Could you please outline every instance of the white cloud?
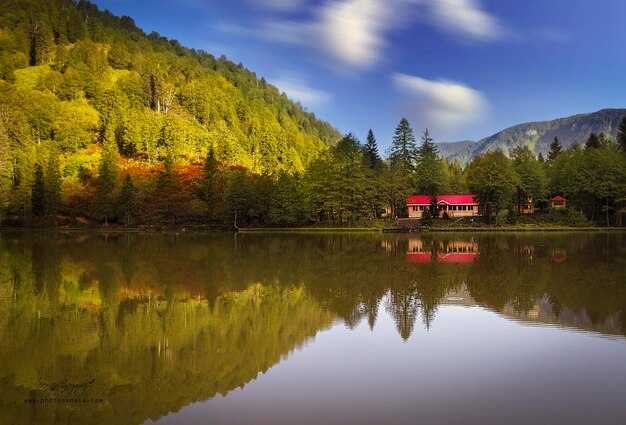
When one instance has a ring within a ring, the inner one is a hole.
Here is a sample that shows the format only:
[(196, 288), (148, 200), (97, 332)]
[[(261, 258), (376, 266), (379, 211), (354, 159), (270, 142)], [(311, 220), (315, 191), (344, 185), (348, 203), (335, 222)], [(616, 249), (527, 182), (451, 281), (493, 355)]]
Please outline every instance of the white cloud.
[(391, 22), (392, 12), (395, 1), (369, 0), (343, 0), (334, 2), (328, 1), (319, 8), (318, 20), (314, 26), (317, 35), (325, 52), (341, 63), (356, 68), (364, 68), (373, 64), (379, 59), (381, 49), (385, 44), (384, 34)]
[[(383, 52), (389, 47), (387, 41), (389, 33), (404, 28), (420, 14), (426, 15), (420, 22), (424, 22), (431, 17), (436, 25), (448, 31), (464, 35), (464, 39), (491, 40), (505, 35), (502, 27), (497, 19), (480, 8), (476, 0), (320, 0), (320, 2), (309, 2), (305, 0), (249, 0), (269, 11), (269, 14), (259, 18), (257, 22), (247, 27), (239, 25), (224, 25), (218, 30), (232, 35), (246, 37), (257, 37), (272, 42), (295, 44), (321, 52), (328, 59), (324, 62), (341, 70), (366, 69), (371, 67), (383, 58)], [(284, 19), (281, 12), (303, 10), (311, 18), (304, 20)], [(188, 2), (197, 2), (201, 0), (184, 0)]]
[(484, 40), (490, 40), (499, 38), (504, 35), (504, 31), (496, 18), (481, 9), (475, 0), (430, 0), (435, 17), (437, 25), (446, 30), (477, 39)]
[(417, 115), (420, 123), (436, 129), (441, 132), (445, 132), (460, 128), (479, 121), (485, 117), (488, 107), (488, 103), (483, 93), (459, 83), (444, 80), (434, 81), (404, 74), (396, 73), (393, 77), (394, 84), (398, 90), (415, 98), (419, 101), (413, 112)]
[(285, 92), (290, 99), (300, 102), (303, 106), (310, 107), (321, 107), (332, 99), (332, 96), (327, 92), (310, 87), (303, 76), (290, 74), (271, 81), (281, 92)]

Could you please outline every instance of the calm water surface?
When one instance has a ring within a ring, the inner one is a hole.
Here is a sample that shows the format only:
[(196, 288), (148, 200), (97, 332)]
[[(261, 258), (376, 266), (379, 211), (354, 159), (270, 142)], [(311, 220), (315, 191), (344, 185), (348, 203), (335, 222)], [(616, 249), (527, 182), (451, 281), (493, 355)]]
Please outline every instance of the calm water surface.
[(525, 424), (625, 424), (626, 416), (626, 233), (508, 234), (444, 234), (431, 236), (338, 234), (142, 235), (138, 234), (4, 233), (0, 235), (0, 424)]

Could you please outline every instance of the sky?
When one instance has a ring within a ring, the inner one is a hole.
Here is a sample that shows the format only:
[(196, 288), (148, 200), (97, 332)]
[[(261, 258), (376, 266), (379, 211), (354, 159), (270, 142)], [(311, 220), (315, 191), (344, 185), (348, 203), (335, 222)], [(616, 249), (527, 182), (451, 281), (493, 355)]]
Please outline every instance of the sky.
[(626, 1), (619, 0), (95, 0), (96, 5), (117, 15), (128, 15), (147, 33), (155, 31), (190, 48), (202, 49), (218, 57), (222, 54), (264, 78), (343, 133), (353, 132), (362, 142), (371, 127), (383, 151), (389, 145), (396, 125), (402, 117), (408, 118), (418, 137), (426, 126), (437, 141), (479, 140), (507, 127), (524, 122), (546, 120), (608, 108), (626, 107)]

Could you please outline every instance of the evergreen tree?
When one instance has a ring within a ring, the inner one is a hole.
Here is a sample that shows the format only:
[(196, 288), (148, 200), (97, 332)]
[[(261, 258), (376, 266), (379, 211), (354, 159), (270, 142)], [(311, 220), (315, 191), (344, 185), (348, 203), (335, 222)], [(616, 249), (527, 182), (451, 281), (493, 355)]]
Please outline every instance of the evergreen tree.
[(1, 226), (3, 214), (7, 203), (9, 201), (12, 177), (12, 156), (13, 156), (10, 144), (10, 140), (2, 115), (0, 115), (0, 224)]
[[(46, 164), (45, 175), (45, 183), (44, 187), (45, 191), (45, 213), (46, 215), (55, 217), (61, 204), (61, 177), (59, 159), (59, 153), (54, 149), (50, 154)], [(53, 222), (56, 223), (56, 217)]]
[(422, 143), (418, 149), (416, 170), (415, 177), (416, 180), (415, 185), (418, 193), (427, 195), (431, 197), (432, 202), (430, 210), (434, 216), (437, 216), (436, 196), (448, 190), (449, 189), (448, 178), (445, 168), (444, 160), (438, 157), (438, 150), (427, 128), (423, 134), (421, 139)]
[(378, 151), (377, 142), (374, 135), (372, 130), (370, 129), (367, 135), (366, 143), (363, 149), (363, 156), (364, 164), (370, 168), (375, 170), (379, 170), (382, 164), (382, 161)]
[(626, 116), (624, 116), (619, 125), (616, 136), (616, 141), (619, 148), (622, 152), (626, 152)]
[(438, 149), (433, 139), (430, 135), (428, 128), (426, 128), (421, 138), (421, 144), (417, 152), (417, 158), (418, 160), (425, 157), (429, 156), (433, 156), (438, 157)]
[(550, 149), (548, 155), (548, 162), (552, 163), (553, 162), (555, 161), (557, 157), (563, 152), (562, 145), (561, 146), (560, 142), (556, 136), (555, 136), (553, 141), (550, 146)]
[(132, 217), (136, 214), (136, 189), (132, 180), (130, 173), (126, 173), (120, 192), (118, 199), (118, 208), (119, 216), (123, 217), (125, 226), (127, 226), (131, 224)]
[(38, 217), (45, 215), (45, 193), (44, 170), (41, 164), (37, 163), (35, 167), (34, 178), (32, 186), (31, 204), (32, 214)]
[(542, 164), (544, 164), (546, 162), (542, 152), (540, 152), (537, 158), (538, 162)]
[(399, 168), (403, 171), (408, 173), (414, 170), (417, 149), (415, 137), (412, 129), (407, 119), (406, 118), (402, 118), (395, 130), (395, 134), (393, 138), (392, 143), (389, 149), (389, 158), (392, 166)]
[(589, 136), (584, 146), (588, 149), (597, 149), (602, 147), (605, 143), (606, 139), (604, 135), (604, 133), (600, 133), (599, 135), (593, 132), (589, 135)]
[(97, 211), (100, 217), (104, 219), (106, 225), (108, 224), (108, 220), (113, 214), (115, 201), (113, 197), (117, 188), (119, 175), (119, 153), (115, 138), (114, 130), (112, 125), (107, 125), (104, 132), (104, 137), (99, 168), (99, 175), (97, 183), (96, 194)]
[(204, 164), (204, 180), (202, 184), (202, 192), (203, 200), (209, 205), (209, 215), (211, 219), (215, 219), (218, 214), (222, 200), (221, 194), (219, 186), (221, 177), (213, 146), (211, 145), (206, 156)]

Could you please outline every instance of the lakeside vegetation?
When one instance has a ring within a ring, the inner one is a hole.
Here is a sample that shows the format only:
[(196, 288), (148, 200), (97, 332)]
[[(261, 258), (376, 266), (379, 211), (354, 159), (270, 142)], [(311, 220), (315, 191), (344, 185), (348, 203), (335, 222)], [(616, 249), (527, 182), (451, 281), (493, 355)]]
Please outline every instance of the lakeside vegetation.
[[(344, 136), (248, 70), (225, 59), (185, 47), (156, 33), (144, 34), (129, 17), (118, 18), (87, 1), (54, 0), (48, 2), (13, 0), (0, 4), (0, 220), (15, 226), (175, 225), (204, 226), (211, 228), (256, 227), (383, 227), (382, 214), (389, 207), (392, 217), (406, 217), (406, 197), (411, 194), (476, 193), (486, 224), (554, 226), (622, 226), (626, 205), (626, 116), (615, 139), (591, 133), (585, 143), (564, 151), (556, 138), (546, 159), (525, 147), (516, 147), (508, 158), (501, 152), (489, 152), (476, 157), (466, 166), (442, 159), (427, 129), (418, 143), (408, 120), (401, 119), (386, 155), (379, 154), (377, 139), (371, 130), (363, 144), (352, 133)], [(532, 217), (521, 217), (515, 206), (530, 194), (543, 212)], [(548, 211), (548, 198), (555, 194), (566, 196), (569, 207), (563, 211)], [(484, 223), (434, 221), (436, 226), (476, 226)]]

